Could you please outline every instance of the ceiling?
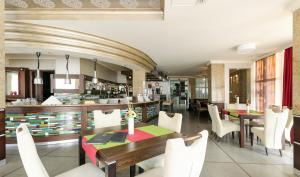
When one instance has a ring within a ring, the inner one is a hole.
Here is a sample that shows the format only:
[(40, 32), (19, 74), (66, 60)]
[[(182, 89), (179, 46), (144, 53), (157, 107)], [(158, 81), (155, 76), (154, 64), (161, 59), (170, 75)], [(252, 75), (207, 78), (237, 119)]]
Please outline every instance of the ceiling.
[[(292, 19), (291, 4), (293, 0), (206, 0), (204, 4), (176, 6), (172, 4), (172, 0), (165, 0), (165, 5), (164, 20), (124, 20), (120, 19), (108, 20), (35, 20), (29, 22), (65, 28), (106, 37), (132, 46), (146, 53), (158, 64), (158, 68), (170, 75), (198, 75), (201, 69), (211, 60), (237, 60), (237, 61), (258, 59), (259, 57), (283, 48), (290, 46), (292, 43)], [(257, 46), (257, 50), (252, 53), (244, 55), (238, 54), (236, 50), (236, 46), (253, 41)]]

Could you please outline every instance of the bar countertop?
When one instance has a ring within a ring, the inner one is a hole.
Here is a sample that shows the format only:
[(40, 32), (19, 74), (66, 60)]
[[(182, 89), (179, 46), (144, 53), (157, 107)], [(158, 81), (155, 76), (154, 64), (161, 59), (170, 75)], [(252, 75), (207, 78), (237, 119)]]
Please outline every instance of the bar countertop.
[[(54, 105), (40, 105), (42, 104), (36, 105), (6, 105), (6, 108), (16, 108), (16, 107), (20, 108), (24, 107), (25, 108), (32, 107), (30, 108), (37, 107), (80, 107), (97, 106), (126, 106), (130, 103), (126, 104), (125, 103), (111, 104), (101, 104), (98, 103), (94, 104), (70, 104)], [(147, 104), (151, 104), (160, 102), (159, 100), (155, 100), (155, 101), (136, 102), (131, 102), (130, 104), (134, 105)]]

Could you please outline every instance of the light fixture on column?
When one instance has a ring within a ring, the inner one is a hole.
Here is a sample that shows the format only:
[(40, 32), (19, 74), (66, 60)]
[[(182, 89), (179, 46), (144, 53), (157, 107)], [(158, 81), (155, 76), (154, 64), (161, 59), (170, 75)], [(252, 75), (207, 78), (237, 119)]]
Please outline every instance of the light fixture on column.
[(98, 69), (96, 67), (97, 63), (97, 59), (94, 59), (94, 75), (92, 81), (92, 83), (97, 84), (98, 82), (97, 73), (96, 69)]
[(67, 62), (66, 65), (66, 76), (64, 82), (66, 84), (71, 84), (71, 80), (69, 76), (69, 55), (66, 54), (65, 57)]
[(43, 80), (40, 75), (40, 59), (39, 59), (41, 55), (41, 52), (36, 52), (37, 60), (37, 66), (36, 77), (34, 79), (34, 84), (39, 85), (43, 84)]

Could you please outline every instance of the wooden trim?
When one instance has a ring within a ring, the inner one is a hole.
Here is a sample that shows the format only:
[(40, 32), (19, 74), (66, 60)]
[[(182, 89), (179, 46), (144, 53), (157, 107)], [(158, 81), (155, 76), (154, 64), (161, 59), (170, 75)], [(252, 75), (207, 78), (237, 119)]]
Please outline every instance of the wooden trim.
[(98, 57), (102, 57), (104, 62), (109, 62), (113, 61), (116, 63), (121, 63), (127, 66), (131, 69), (142, 69), (148, 71), (153, 70), (156, 64), (148, 55), (137, 49), (113, 40), (108, 39), (94, 35), (66, 29), (47, 26), (37, 24), (25, 23), (13, 21), (7, 21), (5, 24), (5, 37), (6, 35), (5, 45), (7, 46), (28, 48), (28, 46), (32, 47), (36, 47), (40, 49), (50, 50), (60, 50), (66, 52), (72, 52), (81, 53), (82, 55), (86, 55)]

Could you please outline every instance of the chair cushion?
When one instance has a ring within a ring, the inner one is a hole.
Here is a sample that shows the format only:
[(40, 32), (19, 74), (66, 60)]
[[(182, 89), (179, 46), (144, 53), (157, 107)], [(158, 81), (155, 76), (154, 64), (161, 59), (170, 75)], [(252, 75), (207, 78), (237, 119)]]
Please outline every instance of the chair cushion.
[(257, 136), (264, 142), (264, 136), (265, 138), (264, 133), (264, 127), (252, 127), (251, 130), (252, 133)]
[(225, 129), (229, 129), (233, 131), (239, 131), (240, 130), (240, 126), (237, 124), (227, 120), (222, 120), (222, 123)]
[(146, 171), (157, 167), (163, 167), (164, 163), (163, 165), (164, 161), (164, 154), (148, 159), (136, 164), (138, 166), (142, 168)]
[(137, 177), (163, 177), (164, 173), (164, 171), (163, 167), (157, 167), (159, 168), (155, 168), (148, 171), (146, 171), (143, 173), (136, 176)]
[(88, 163), (86, 164), (81, 166), (73, 169), (61, 174), (56, 176), (57, 177), (105, 177), (105, 173), (96, 166), (90, 163)]

